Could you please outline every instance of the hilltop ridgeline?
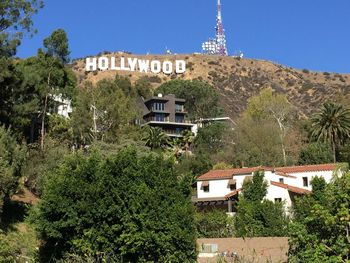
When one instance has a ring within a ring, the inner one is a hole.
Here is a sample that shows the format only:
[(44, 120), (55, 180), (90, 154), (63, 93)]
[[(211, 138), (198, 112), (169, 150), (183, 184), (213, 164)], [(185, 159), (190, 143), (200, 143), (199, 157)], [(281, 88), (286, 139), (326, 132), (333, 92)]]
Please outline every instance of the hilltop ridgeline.
[(197, 79), (208, 82), (217, 90), (220, 95), (220, 101), (228, 116), (235, 118), (246, 108), (247, 101), (250, 97), (258, 94), (262, 89), (270, 87), (275, 91), (281, 93), (286, 94), (290, 102), (298, 109), (300, 116), (305, 116), (317, 109), (322, 102), (329, 100), (337, 100), (350, 94), (350, 74), (342, 74), (323, 72), (313, 72), (306, 69), (301, 70), (284, 66), (268, 61), (240, 58), (202, 55), (198, 54), (184, 55), (135, 55), (118, 52), (103, 54), (108, 57), (111, 56), (118, 58), (123, 57), (129, 57), (141, 59), (166, 61), (164, 60), (185, 60), (187, 64), (187, 70), (185, 74), (172, 74), (168, 75), (161, 73), (159, 74), (124, 71), (103, 71), (85, 72), (85, 59), (80, 59), (76, 60), (72, 63), (72, 67), (78, 78), (79, 82), (90, 81), (94, 83), (105, 78), (113, 78), (117, 74), (124, 76), (128, 76), (133, 82), (140, 78), (146, 78), (155, 89), (161, 84), (172, 79), (179, 79), (190, 80)]

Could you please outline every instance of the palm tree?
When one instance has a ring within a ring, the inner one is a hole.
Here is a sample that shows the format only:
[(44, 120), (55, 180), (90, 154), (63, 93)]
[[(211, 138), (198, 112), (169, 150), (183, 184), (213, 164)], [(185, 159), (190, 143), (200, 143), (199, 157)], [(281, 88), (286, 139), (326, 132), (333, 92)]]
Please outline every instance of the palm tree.
[(332, 147), (333, 153), (333, 157), (335, 163), (336, 161), (336, 151), (338, 144), (342, 142), (349, 137), (350, 131), (350, 110), (344, 108), (340, 105), (334, 103), (328, 102), (323, 104), (323, 105), (319, 112), (314, 115), (312, 119), (312, 136), (316, 137), (318, 141), (330, 142)]
[(161, 128), (148, 126), (147, 134), (146, 135), (143, 139), (145, 142), (146, 140), (146, 146), (150, 147), (152, 150), (161, 148), (167, 144), (168, 142), (168, 138)]
[(182, 133), (182, 137), (181, 139), (184, 145), (185, 152), (188, 153), (189, 149), (190, 149), (190, 145), (193, 143), (194, 139), (194, 133), (193, 135), (192, 131), (188, 130), (183, 130)]

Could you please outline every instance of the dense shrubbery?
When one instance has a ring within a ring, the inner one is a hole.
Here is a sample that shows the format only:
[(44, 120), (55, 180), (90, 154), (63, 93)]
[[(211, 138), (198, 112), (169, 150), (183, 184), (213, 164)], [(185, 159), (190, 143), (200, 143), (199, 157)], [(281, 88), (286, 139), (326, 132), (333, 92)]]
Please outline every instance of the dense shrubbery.
[(274, 202), (264, 199), (267, 192), (267, 184), (264, 180), (264, 172), (256, 172), (254, 175), (252, 180), (245, 181), (243, 187), (242, 194), (240, 195), (237, 207), (237, 213), (235, 219), (235, 232), (237, 236), (244, 237), (279, 236), (286, 236), (288, 232), (288, 228), (289, 220), (285, 214), (284, 205), (282, 202)]
[(340, 177), (334, 177), (333, 181), (327, 185), (322, 178), (316, 178), (312, 181), (313, 193), (298, 200), (294, 209), (294, 219), (290, 228), (290, 262), (348, 262), (350, 255), (350, 235), (350, 214), (349, 210), (350, 204), (350, 172)]
[(188, 197), (183, 195), (179, 184), (173, 171), (171, 162), (165, 161), (162, 157), (152, 154), (140, 158), (135, 150), (127, 149), (115, 156), (105, 160), (95, 153), (88, 157), (78, 154), (72, 156), (51, 174), (48, 180), (40, 203), (32, 217), (44, 245), (42, 249), (43, 256), (53, 256), (59, 258), (68, 253), (95, 256), (102, 252), (120, 255), (124, 261), (139, 262), (190, 262), (196, 259), (194, 215), (194, 209)]

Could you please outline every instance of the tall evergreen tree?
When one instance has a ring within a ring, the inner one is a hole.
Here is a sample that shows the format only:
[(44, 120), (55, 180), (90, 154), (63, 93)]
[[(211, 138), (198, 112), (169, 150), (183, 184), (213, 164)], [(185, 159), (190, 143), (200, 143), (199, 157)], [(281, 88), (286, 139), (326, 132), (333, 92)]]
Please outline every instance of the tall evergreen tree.
[(46, 53), (49, 55), (58, 59), (63, 63), (68, 63), (70, 60), (69, 56), (70, 54), (68, 42), (68, 38), (66, 32), (62, 29), (58, 29), (53, 32), (50, 36), (44, 39), (43, 44), (45, 48)]

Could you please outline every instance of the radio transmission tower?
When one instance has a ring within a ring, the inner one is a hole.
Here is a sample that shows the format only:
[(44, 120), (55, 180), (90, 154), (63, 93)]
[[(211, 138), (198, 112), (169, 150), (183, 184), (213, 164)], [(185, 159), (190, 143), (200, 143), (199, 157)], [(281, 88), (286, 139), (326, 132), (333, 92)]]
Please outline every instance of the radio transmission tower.
[(218, 55), (227, 56), (228, 52), (226, 46), (226, 42), (225, 31), (223, 27), (222, 16), (222, 9), (221, 0), (218, 0), (217, 7), (217, 16), (216, 23), (217, 21), (216, 28), (216, 35), (214, 39), (210, 39), (206, 42), (202, 44), (203, 53), (207, 54)]

